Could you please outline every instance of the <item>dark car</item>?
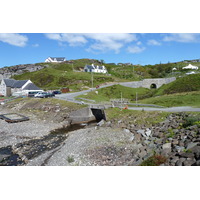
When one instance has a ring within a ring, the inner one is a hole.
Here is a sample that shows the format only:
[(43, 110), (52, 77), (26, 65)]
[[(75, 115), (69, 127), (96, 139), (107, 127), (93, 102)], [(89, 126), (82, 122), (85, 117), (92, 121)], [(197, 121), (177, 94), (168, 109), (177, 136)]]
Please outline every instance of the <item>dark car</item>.
[(52, 92), (47, 92), (47, 97), (55, 97), (55, 94), (53, 92), (51, 93)]
[(61, 94), (61, 92), (59, 91), (53, 91), (54, 96), (56, 94)]

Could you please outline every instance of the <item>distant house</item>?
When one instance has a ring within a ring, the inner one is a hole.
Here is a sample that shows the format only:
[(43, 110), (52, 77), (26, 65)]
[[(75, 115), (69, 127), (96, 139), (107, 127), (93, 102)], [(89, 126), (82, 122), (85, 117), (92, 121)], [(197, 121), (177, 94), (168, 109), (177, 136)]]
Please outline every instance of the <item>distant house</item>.
[(93, 65), (85, 65), (84, 70), (84, 72), (88, 72), (101, 73), (107, 73), (107, 70), (105, 66), (100, 66), (92, 64)]
[(44, 61), (47, 62), (56, 62), (57, 63), (66, 61), (65, 57), (49, 57)]
[(181, 68), (184, 69), (193, 69), (198, 70), (198, 67), (196, 66), (194, 66), (190, 64), (188, 66)]
[(0, 94), (6, 96), (13, 96), (14, 93), (20, 93), (27, 96), (28, 92), (35, 91), (44, 91), (42, 90), (29, 80), (22, 80), (6, 79), (2, 79), (0, 86)]

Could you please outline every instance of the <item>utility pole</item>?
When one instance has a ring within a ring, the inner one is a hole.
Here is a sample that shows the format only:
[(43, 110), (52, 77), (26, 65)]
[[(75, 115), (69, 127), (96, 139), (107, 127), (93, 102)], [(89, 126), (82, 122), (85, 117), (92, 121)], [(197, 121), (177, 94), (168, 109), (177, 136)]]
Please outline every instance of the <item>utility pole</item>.
[(74, 72), (73, 62), (72, 64), (72, 69)]
[(122, 109), (122, 91), (121, 93), (121, 111)]
[(138, 95), (136, 91), (136, 103), (137, 105), (137, 101), (138, 97), (137, 95)]
[(94, 87), (93, 84), (93, 72), (91, 72), (91, 76), (92, 88)]

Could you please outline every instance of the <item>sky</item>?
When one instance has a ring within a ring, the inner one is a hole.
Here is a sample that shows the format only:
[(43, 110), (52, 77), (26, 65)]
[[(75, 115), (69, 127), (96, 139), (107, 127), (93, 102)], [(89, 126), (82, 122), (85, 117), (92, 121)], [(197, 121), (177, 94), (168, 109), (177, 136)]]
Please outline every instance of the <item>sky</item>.
[(65, 57), (66, 60), (87, 58), (94, 59), (103, 60), (107, 63), (129, 63), (142, 65), (163, 63), (194, 59), (200, 59), (200, 33), (0, 33), (0, 68), (8, 66), (23, 64), (30, 64), (44, 62), (47, 57)]

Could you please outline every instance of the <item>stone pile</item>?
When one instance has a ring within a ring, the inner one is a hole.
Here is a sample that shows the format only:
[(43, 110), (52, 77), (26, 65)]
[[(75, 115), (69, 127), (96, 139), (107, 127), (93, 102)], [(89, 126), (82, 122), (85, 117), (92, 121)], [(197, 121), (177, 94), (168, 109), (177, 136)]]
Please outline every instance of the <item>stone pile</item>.
[(161, 123), (159, 123), (149, 128), (145, 127), (145, 125), (140, 125), (129, 124), (128, 122), (120, 121), (116, 123), (110, 122), (102, 122), (98, 124), (101, 126), (118, 127), (123, 128), (125, 132), (130, 132), (134, 135), (130, 139), (133, 145), (133, 148), (137, 150), (133, 156), (134, 161), (133, 165), (139, 165), (145, 160), (150, 157), (154, 155), (161, 155), (168, 159), (163, 165), (166, 166), (200, 166), (200, 128), (198, 125), (194, 125), (183, 127), (185, 120), (188, 116), (187, 114), (183, 113), (175, 113), (170, 115), (169, 115), (167, 119)]

